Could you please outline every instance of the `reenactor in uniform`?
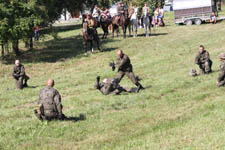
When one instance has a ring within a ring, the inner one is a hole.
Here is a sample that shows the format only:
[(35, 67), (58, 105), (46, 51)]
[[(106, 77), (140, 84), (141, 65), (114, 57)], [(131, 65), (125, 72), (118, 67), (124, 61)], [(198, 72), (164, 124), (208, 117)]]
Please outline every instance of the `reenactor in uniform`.
[(117, 22), (118, 27), (119, 25), (120, 20), (119, 22), (121, 15), (122, 14), (123, 14), (125, 10), (125, 9), (122, 2), (119, 2), (118, 4), (117, 11), (117, 15), (115, 19), (115, 22)]
[(83, 21), (87, 22), (88, 26), (88, 35), (94, 35), (95, 33), (95, 26), (96, 24), (94, 20), (91, 16), (92, 15), (88, 13), (86, 19)]
[(34, 111), (35, 115), (39, 118), (37, 119), (44, 120), (60, 119), (64, 119), (66, 118), (62, 111), (63, 106), (62, 105), (61, 100), (61, 96), (57, 90), (53, 88), (54, 84), (54, 80), (53, 79), (49, 79), (46, 84), (47, 86), (40, 91), (39, 101), (38, 102), (38, 108), (35, 110)]
[(125, 54), (123, 53), (122, 49), (121, 49), (117, 51), (118, 58), (116, 62), (115, 66), (112, 66), (113, 72), (115, 69), (115, 67), (118, 68), (118, 73), (117, 80), (118, 78), (118, 83), (120, 83), (120, 82), (125, 75), (138, 87), (137, 90), (138, 92), (140, 89), (144, 89), (144, 88), (138, 81), (133, 72), (133, 68), (129, 57)]
[(27, 83), (27, 82), (29, 79), (30, 78), (26, 75), (24, 66), (21, 64), (19, 60), (16, 60), (15, 63), (15, 67), (14, 65), (12, 75), (13, 77), (16, 81), (16, 88), (19, 89), (23, 89), (23, 88), (28, 86)]
[(203, 45), (200, 45), (199, 52), (195, 59), (195, 63), (198, 65), (199, 65), (200, 70), (200, 74), (207, 74), (211, 72), (212, 72), (212, 68), (211, 70), (212, 64), (212, 60), (211, 62), (210, 57), (209, 52), (208, 52), (205, 50)]
[(91, 14), (88, 13), (87, 16), (87, 18), (83, 21), (86, 22), (88, 26), (87, 33), (89, 37), (89, 39), (94, 40), (96, 41), (98, 49), (101, 51), (100, 45), (99, 38), (96, 28), (97, 27), (96, 22), (92, 17)]
[(219, 56), (219, 57), (221, 61), (222, 62), (220, 66), (220, 70), (218, 80), (216, 84), (218, 87), (223, 86), (225, 86), (225, 53), (221, 53)]
[(135, 91), (134, 91), (130, 88), (124, 88), (120, 86), (117, 79), (113, 78), (105, 78), (101, 84), (100, 81), (100, 77), (99, 75), (96, 79), (96, 81), (95, 88), (99, 90), (103, 95), (113, 94), (117, 95), (121, 93), (122, 92), (137, 92)]

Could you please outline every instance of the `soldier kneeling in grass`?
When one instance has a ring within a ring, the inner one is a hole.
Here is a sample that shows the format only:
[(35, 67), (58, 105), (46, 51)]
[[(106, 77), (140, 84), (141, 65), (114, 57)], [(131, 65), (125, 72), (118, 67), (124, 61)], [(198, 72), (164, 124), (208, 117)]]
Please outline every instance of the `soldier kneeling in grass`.
[(105, 78), (101, 84), (100, 81), (100, 77), (98, 76), (96, 80), (95, 88), (99, 90), (103, 95), (113, 94), (117, 95), (121, 93), (122, 92), (139, 92), (136, 90), (131, 89), (133, 88), (125, 88), (120, 86), (118, 80), (119, 79), (111, 78)]
[(223, 86), (225, 86), (225, 53), (221, 53), (219, 56), (219, 58), (221, 61), (222, 62), (220, 66), (220, 70), (218, 80), (216, 84), (218, 87)]
[(15, 60), (15, 67), (14, 65), (12, 75), (13, 77), (16, 81), (16, 88), (19, 89), (23, 89), (23, 88), (28, 86), (27, 83), (27, 82), (29, 79), (30, 78), (26, 75), (24, 66), (21, 64), (19, 60)]
[(61, 100), (61, 96), (57, 90), (53, 88), (54, 84), (54, 80), (50, 79), (47, 82), (47, 86), (40, 91), (40, 94), (38, 104), (38, 109), (36, 110), (34, 110), (35, 115), (42, 121), (43, 120), (48, 120), (57, 119), (61, 120), (66, 118), (62, 111), (63, 105), (62, 107)]
[(195, 63), (199, 66), (200, 70), (200, 74), (207, 74), (212, 72), (211, 66), (212, 68), (212, 62), (210, 58), (209, 52), (205, 50), (203, 45), (200, 45), (199, 52), (195, 59)]

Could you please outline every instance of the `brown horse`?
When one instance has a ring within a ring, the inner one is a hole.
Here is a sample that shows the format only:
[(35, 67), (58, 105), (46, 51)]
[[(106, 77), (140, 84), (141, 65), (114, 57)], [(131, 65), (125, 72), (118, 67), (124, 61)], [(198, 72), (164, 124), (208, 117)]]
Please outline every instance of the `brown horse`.
[(93, 46), (93, 41), (95, 41), (97, 45), (98, 50), (102, 51), (101, 50), (99, 46), (99, 39), (98, 34), (95, 28), (93, 29), (91, 29), (89, 28), (87, 23), (85, 22), (83, 22), (83, 28), (82, 32), (83, 36), (83, 43), (85, 51), (86, 54), (87, 52), (87, 45), (88, 41), (90, 43), (91, 51), (92, 52), (94, 51)]
[(112, 22), (110, 18), (109, 20), (107, 16), (102, 16), (101, 18), (101, 22), (100, 22), (102, 29), (104, 33), (102, 37), (102, 39), (107, 38), (107, 36), (109, 33), (108, 29), (109, 31), (109, 26), (110, 26)]
[(117, 38), (118, 36), (119, 30), (119, 26), (121, 26), (123, 31), (123, 37), (126, 38), (126, 33), (128, 25), (129, 27), (130, 21), (129, 14), (127, 9), (124, 11), (125, 12), (120, 14), (120, 18), (118, 20), (117, 17), (119, 16), (114, 16), (112, 19), (112, 37), (114, 37), (114, 32), (116, 29), (117, 33)]

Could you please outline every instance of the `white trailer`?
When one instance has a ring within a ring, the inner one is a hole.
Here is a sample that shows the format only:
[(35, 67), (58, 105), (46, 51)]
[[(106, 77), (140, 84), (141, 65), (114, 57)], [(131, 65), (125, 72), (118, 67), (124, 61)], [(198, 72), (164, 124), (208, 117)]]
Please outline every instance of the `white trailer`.
[(210, 17), (214, 7), (214, 3), (213, 0), (173, 0), (173, 6), (175, 23), (178, 24), (182, 23), (187, 25), (191, 25), (194, 23), (198, 25), (199, 25), (203, 22), (210, 20)]

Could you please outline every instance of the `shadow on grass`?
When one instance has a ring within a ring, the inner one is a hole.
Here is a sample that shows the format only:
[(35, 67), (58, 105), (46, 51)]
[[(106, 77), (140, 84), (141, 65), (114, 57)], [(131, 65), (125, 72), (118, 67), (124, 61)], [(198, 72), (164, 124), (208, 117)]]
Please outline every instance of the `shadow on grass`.
[(74, 24), (76, 25), (72, 25), (58, 26), (53, 26), (53, 28), (52, 29), (48, 27), (46, 28), (44, 28), (39, 31), (40, 35), (49, 34), (51, 34), (52, 30), (54, 30), (58, 33), (63, 32), (74, 30), (76, 30), (80, 29), (81, 31), (82, 25), (80, 24)]
[[(149, 37), (153, 36), (157, 36), (168, 35), (168, 33), (153, 33), (149, 35)], [(139, 34), (138, 37), (146, 36), (146, 34)]]
[(61, 121), (70, 121), (75, 122), (82, 121), (86, 120), (86, 115), (82, 114), (80, 114), (79, 117), (67, 117)]
[[(77, 36), (60, 39), (56, 40), (52, 40), (44, 42), (40, 42), (35, 43), (38, 48), (36, 49), (31, 50), (27, 51), (23, 51), (19, 57), (16, 57), (12, 55), (9, 56), (4, 58), (3, 63), (6, 64), (13, 64), (15, 60), (15, 59), (19, 59), (24, 63), (28, 63), (32, 62), (33, 63), (46, 62), (53, 63), (59, 61), (64, 61), (67, 59), (74, 58), (74, 57), (78, 58), (85, 57), (84, 55), (85, 51), (83, 47), (83, 40), (82, 35), (77, 35)], [(103, 52), (106, 51), (112, 51), (118, 48), (116, 47), (104, 48), (107, 43), (116, 41), (116, 39), (105, 39), (107, 40), (100, 41), (100, 47), (102, 48)], [(90, 51), (90, 45), (88, 42), (88, 51)], [(94, 48), (96, 51), (96, 43), (94, 43)]]

